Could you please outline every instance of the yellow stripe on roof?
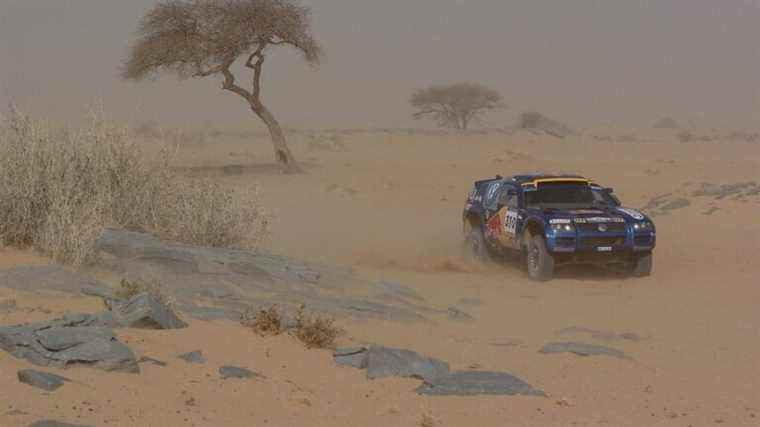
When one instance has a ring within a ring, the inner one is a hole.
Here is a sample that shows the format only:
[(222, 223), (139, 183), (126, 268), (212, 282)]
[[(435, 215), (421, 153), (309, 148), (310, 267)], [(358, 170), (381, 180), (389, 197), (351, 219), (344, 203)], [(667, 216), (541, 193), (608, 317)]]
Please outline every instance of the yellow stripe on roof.
[(571, 182), (583, 183), (587, 185), (591, 184), (591, 180), (580, 178), (540, 178), (542, 179), (537, 179), (531, 182), (527, 182), (522, 184), (524, 186), (528, 186), (532, 185), (537, 186), (540, 184), (548, 183)]

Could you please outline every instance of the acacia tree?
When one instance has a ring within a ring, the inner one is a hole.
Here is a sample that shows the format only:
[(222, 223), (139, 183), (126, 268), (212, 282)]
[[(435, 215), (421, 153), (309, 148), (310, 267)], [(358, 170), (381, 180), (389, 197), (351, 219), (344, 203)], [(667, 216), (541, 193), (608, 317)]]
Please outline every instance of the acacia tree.
[[(322, 55), (322, 49), (311, 33), (310, 9), (294, 0), (166, 0), (160, 2), (147, 13), (140, 24), (136, 43), (132, 46), (122, 72), (123, 78), (138, 81), (153, 77), (161, 72), (173, 73), (181, 79), (223, 76), (222, 89), (238, 95), (244, 99), (252, 110), (266, 125), (271, 136), (276, 161), (281, 164), (286, 172), (298, 172), (300, 169), (287, 145), (285, 136), (278, 122), (261, 100), (262, 73), (266, 55), (271, 48), (285, 46), (297, 50), (309, 64), (317, 65)], [(251, 70), (250, 87), (238, 83), (232, 68), (237, 61), (245, 59), (244, 66)]]
[(504, 107), (502, 97), (497, 91), (476, 83), (460, 83), (449, 85), (435, 85), (427, 88), (415, 90), (410, 101), (412, 106), (418, 110), (412, 115), (416, 119), (430, 117), (437, 121), (440, 126), (463, 130), (467, 130), (472, 121), (478, 119), (483, 113)]

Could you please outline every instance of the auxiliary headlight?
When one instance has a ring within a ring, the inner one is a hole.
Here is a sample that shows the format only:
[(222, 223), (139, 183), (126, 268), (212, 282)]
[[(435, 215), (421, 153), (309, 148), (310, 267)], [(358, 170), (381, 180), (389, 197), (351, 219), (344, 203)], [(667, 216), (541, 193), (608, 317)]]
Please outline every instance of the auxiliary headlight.
[(643, 222), (639, 222), (635, 223), (633, 227), (635, 231), (648, 231), (653, 229), (653, 225), (651, 222), (645, 221)]
[(573, 232), (575, 229), (573, 225), (574, 224), (567, 223), (563, 224), (559, 223), (561, 224), (552, 224), (551, 227), (553, 231), (558, 232)]

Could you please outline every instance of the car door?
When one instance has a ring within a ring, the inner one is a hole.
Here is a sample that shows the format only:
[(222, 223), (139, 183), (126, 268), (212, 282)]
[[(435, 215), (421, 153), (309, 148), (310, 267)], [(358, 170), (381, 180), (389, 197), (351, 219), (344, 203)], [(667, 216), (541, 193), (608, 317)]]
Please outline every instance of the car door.
[(507, 185), (501, 189), (501, 199), (499, 203), (502, 207), (500, 211), (503, 217), (504, 233), (502, 241), (505, 247), (514, 248), (518, 247), (517, 240), (517, 231), (520, 225), (519, 194), (515, 186)]
[(498, 187), (494, 189), (493, 193), (490, 193), (486, 231), (487, 238), (494, 244), (504, 247), (513, 247), (515, 238), (518, 214), (517, 192), (513, 186), (506, 183), (501, 183)]

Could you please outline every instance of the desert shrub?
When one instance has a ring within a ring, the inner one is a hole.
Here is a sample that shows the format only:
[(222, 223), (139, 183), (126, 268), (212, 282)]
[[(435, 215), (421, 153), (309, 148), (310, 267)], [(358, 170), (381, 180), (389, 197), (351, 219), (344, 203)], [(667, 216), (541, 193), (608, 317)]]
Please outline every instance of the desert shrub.
[(116, 292), (116, 296), (120, 299), (124, 300), (128, 300), (142, 293), (147, 293), (157, 302), (161, 304), (170, 310), (176, 313), (176, 302), (174, 298), (165, 293), (160, 282), (156, 281), (132, 280), (122, 279), (119, 287)]
[(243, 314), (241, 320), (242, 325), (250, 328), (259, 335), (264, 336), (272, 336), (281, 334), (283, 330), (283, 323), (282, 316), (277, 305), (273, 305), (267, 309), (260, 309), (248, 308)]
[(420, 420), (419, 425), (421, 427), (435, 427), (436, 424), (434, 419), (430, 415), (426, 414), (423, 414)]
[(207, 246), (253, 248), (267, 235), (269, 216), (259, 205), (257, 190), (252, 187), (243, 195), (202, 180), (187, 181), (172, 171), (170, 150), (162, 149), (157, 155), (144, 152), (123, 128), (106, 122), (94, 114), (85, 128), (75, 131), (57, 128), (47, 123), (12, 112), (6, 124), (0, 127), (0, 243), (20, 247), (32, 247), (60, 262), (79, 265), (93, 261), (96, 255), (94, 243), (104, 226), (114, 226), (133, 231), (150, 232), (162, 238), (185, 243)]
[(557, 137), (562, 138), (566, 137), (575, 133), (575, 131), (565, 124), (545, 116), (539, 112), (533, 111), (525, 111), (520, 114), (515, 125), (516, 129), (534, 130), (538, 130)]
[(294, 335), (309, 348), (334, 348), (336, 339), (342, 331), (334, 325), (334, 319), (320, 316), (308, 315), (305, 312), (305, 307), (301, 305), (298, 310), (295, 320), (295, 327), (293, 331)]

